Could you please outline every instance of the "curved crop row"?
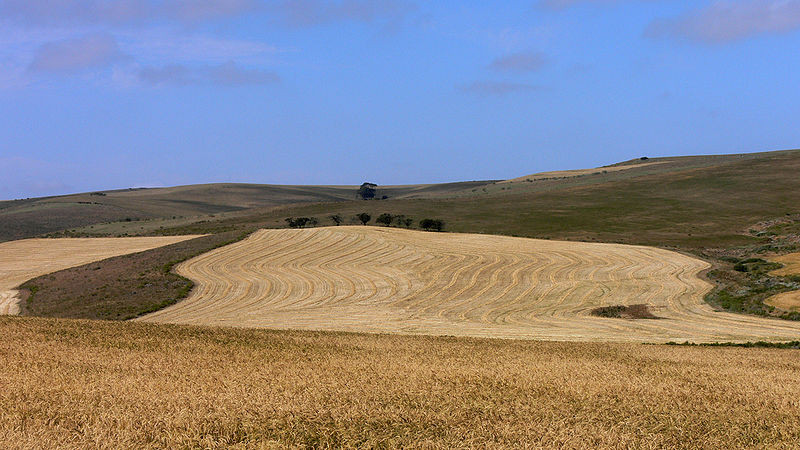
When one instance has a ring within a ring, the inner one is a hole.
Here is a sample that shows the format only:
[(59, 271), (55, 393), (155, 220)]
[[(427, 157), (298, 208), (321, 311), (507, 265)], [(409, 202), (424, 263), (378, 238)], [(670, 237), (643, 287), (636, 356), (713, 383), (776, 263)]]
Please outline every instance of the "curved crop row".
[[(797, 339), (800, 335), (800, 324), (714, 311), (703, 299), (711, 286), (697, 276), (709, 264), (681, 254), (654, 248), (624, 245), (566, 242), (483, 235), (420, 232), (392, 228), (332, 227), (300, 230), (260, 230), (243, 241), (210, 252), (178, 265), (178, 272), (196, 282), (196, 288), (186, 300), (141, 319), (146, 321), (230, 326), (392, 332), (568, 340), (656, 341), (685, 340), (695, 341)], [(600, 306), (644, 304), (661, 320), (624, 320), (591, 316), (591, 310)]]

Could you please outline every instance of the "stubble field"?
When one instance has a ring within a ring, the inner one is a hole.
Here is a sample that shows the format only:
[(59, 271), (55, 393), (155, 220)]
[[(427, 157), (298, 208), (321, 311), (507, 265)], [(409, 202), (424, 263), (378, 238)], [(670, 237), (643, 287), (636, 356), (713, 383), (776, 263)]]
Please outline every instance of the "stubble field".
[[(189, 297), (175, 305), (139, 319), (150, 322), (247, 327), (401, 333), (581, 341), (630, 341), (634, 342), (794, 340), (800, 338), (800, 323), (776, 320), (714, 311), (702, 298), (712, 287), (697, 276), (709, 264), (681, 254), (654, 248), (624, 245), (566, 242), (470, 234), (429, 233), (391, 228), (345, 226), (299, 230), (262, 230), (239, 242), (207, 253), (179, 265), (176, 271), (197, 283)], [(592, 316), (590, 311), (601, 306), (645, 304), (658, 319), (627, 320)]]
[[(800, 291), (790, 291), (775, 295), (765, 300), (765, 303), (787, 311), (800, 311)], [(770, 260), (784, 265), (784, 267), (770, 272), (771, 275), (780, 276), (800, 275), (800, 253), (793, 253), (771, 258)]]

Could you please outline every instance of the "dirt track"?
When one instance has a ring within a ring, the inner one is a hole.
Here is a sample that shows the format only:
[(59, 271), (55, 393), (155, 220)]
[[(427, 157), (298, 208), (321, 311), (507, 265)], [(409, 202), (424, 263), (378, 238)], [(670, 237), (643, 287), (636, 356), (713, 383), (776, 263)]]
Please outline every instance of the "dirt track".
[(98, 238), (40, 239), (29, 239), (0, 243), (0, 314), (19, 314), (19, 309), (16, 287), (32, 278), (64, 269), (116, 256), (143, 251), (197, 237), (198, 236), (169, 236), (164, 237)]
[[(677, 341), (784, 340), (800, 338), (800, 324), (715, 311), (702, 300), (710, 285), (696, 276), (709, 265), (697, 259), (660, 249), (621, 245), (549, 241), (485, 235), (433, 233), (374, 227), (333, 227), (302, 230), (261, 230), (243, 241), (201, 255), (178, 266), (177, 271), (198, 283), (188, 299), (141, 319), (155, 322), (278, 328), (288, 328), (570, 340), (639, 341)], [(590, 310), (599, 306), (645, 303), (660, 320), (632, 320), (591, 317)]]

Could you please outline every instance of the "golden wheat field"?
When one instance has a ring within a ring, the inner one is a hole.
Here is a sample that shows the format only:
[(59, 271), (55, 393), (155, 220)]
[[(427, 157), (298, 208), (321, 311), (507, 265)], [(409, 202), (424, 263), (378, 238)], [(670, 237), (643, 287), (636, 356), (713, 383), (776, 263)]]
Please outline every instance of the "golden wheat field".
[(198, 237), (199, 236), (168, 236), (164, 237), (89, 238), (41, 239), (27, 239), (0, 243), (0, 314), (19, 314), (19, 308), (16, 287), (28, 280), (52, 272), (116, 256), (143, 251)]
[[(256, 327), (563, 340), (633, 341), (637, 342), (791, 340), (800, 338), (798, 323), (714, 311), (703, 299), (711, 285), (697, 277), (709, 264), (681, 254), (660, 249), (625, 245), (565, 242), (484, 235), (421, 232), (392, 228), (345, 226), (296, 230), (260, 230), (245, 240), (202, 255), (179, 265), (177, 271), (198, 284), (186, 300), (140, 319), (149, 322)], [(658, 320), (629, 320), (591, 316), (593, 307), (617, 305), (647, 304)]]
[[(787, 311), (800, 311), (800, 291), (791, 291), (775, 295), (765, 300), (765, 303)], [(769, 260), (783, 264), (785, 267), (770, 272), (771, 275), (781, 276), (794, 275), (800, 275), (800, 253), (794, 253), (771, 258)]]
[(797, 448), (800, 431), (800, 350), (680, 347), (617, 343), (575, 343), (439, 337), (264, 330), (4, 317), (0, 321), (0, 440), (6, 448), (489, 448)]

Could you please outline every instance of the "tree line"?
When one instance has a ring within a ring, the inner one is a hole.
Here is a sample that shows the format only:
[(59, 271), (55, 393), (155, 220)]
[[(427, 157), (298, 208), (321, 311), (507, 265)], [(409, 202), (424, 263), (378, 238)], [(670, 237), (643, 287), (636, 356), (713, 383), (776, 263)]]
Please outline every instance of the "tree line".
[[(413, 218), (403, 215), (396, 215), (388, 213), (384, 213), (375, 218), (375, 224), (386, 226), (394, 226), (408, 228), (412, 228), (415, 222)], [(285, 219), (286, 223), (292, 228), (298, 228), (313, 227), (319, 225), (319, 220), (315, 217), (290, 217)], [(445, 224), (442, 220), (438, 219), (425, 218), (418, 221), (418, 227), (427, 231), (443, 231)], [(353, 223), (360, 223), (365, 226), (372, 220), (372, 216), (366, 212), (362, 212), (352, 217)], [(339, 214), (334, 214), (327, 217), (332, 223), (338, 226), (344, 223), (344, 218)]]

